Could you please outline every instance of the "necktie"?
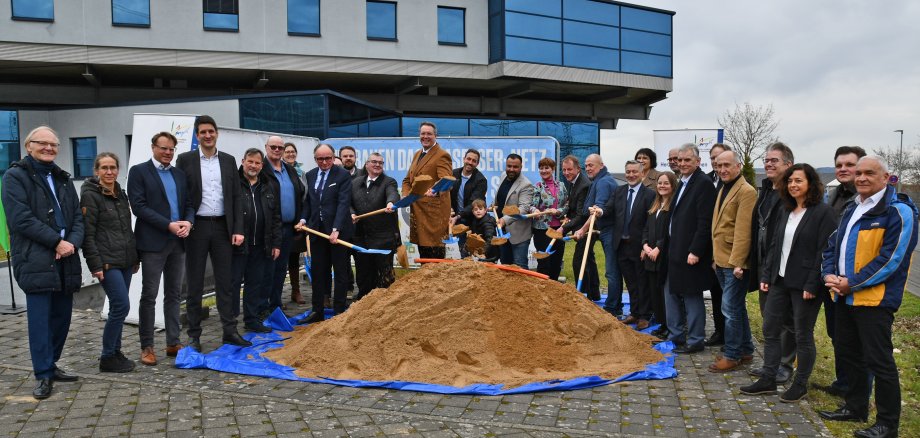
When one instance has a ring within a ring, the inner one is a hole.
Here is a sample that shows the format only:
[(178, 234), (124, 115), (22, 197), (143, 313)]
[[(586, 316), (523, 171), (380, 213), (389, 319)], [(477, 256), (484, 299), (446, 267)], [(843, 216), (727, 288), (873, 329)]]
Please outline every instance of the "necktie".
[(327, 172), (323, 171), (319, 173), (322, 175), (316, 188), (316, 190), (318, 194), (320, 200), (322, 199), (323, 189), (326, 173)]
[(624, 226), (622, 234), (622, 237), (627, 239), (630, 237), (628, 232), (631, 219), (631, 213), (633, 197), (635, 189), (631, 188), (630, 187), (626, 203), (626, 208)]

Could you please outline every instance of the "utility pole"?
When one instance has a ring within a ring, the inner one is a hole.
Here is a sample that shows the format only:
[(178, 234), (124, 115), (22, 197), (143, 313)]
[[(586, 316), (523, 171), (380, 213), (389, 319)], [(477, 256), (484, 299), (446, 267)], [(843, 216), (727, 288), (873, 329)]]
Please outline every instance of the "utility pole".
[(899, 193), (901, 190), (901, 181), (903, 170), (902, 171), (903, 161), (903, 136), (904, 132), (902, 128), (901, 130), (896, 130), (892, 131), (900, 134), (900, 140), (897, 169), (898, 173), (898, 178), (897, 189)]

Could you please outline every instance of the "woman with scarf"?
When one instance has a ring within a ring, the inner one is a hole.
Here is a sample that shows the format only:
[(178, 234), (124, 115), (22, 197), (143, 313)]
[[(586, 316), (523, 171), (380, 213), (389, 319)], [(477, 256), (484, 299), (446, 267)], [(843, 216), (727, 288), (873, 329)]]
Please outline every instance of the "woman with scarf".
[[(532, 226), (533, 232), (533, 243), (536, 251), (545, 251), (551, 240), (546, 234), (548, 227), (555, 229), (561, 227), (561, 221), (565, 216), (568, 210), (568, 195), (565, 187), (555, 176), (556, 162), (546, 156), (537, 163), (541, 179), (535, 186), (532, 200), (531, 213), (548, 212), (548, 214), (534, 217)], [(565, 247), (565, 241), (557, 240), (551, 249), (553, 253), (548, 257), (538, 260), (537, 271), (547, 275), (553, 280), (557, 280), (561, 271)]]

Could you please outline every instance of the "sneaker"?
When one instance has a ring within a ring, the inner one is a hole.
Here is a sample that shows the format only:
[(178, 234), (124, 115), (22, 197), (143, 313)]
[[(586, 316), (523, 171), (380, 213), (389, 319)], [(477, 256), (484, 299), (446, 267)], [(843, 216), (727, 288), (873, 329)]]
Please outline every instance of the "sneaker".
[(791, 403), (798, 402), (807, 396), (807, 390), (805, 386), (800, 384), (794, 383), (780, 396), (780, 402)]
[(748, 395), (773, 395), (777, 393), (775, 380), (763, 377), (754, 383), (740, 388), (740, 393)]
[(100, 372), (125, 373), (132, 371), (135, 367), (135, 363), (115, 353), (111, 355), (100, 358), (99, 368)]

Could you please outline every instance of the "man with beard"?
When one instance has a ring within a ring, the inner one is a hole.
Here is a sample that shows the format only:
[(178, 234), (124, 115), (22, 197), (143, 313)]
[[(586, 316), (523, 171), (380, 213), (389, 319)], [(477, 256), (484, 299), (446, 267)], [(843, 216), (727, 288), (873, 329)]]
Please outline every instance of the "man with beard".
[(500, 255), (501, 263), (506, 265), (515, 264), (524, 269), (528, 269), (528, 251), (532, 233), (532, 222), (531, 218), (517, 219), (503, 214), (502, 209), (507, 206), (516, 206), (524, 213), (529, 211), (532, 200), (534, 187), (527, 177), (521, 175), (522, 157), (512, 153), (506, 157), (506, 169), (503, 180), (496, 193), (495, 200), (496, 211), (498, 216), (498, 226), (511, 235), (507, 244), (500, 247)]
[(344, 169), (353, 177), (359, 176), (357, 175), (359, 170), (356, 166), (356, 152), (353, 147), (349, 145), (341, 146), (339, 153), (339, 157), (341, 160), (343, 169)]
[(680, 171), (679, 171), (677, 154), (679, 148), (673, 148), (669, 150), (667, 162), (670, 169), (673, 172), (677, 175), (680, 175)]
[[(487, 181), (483, 174), (477, 169), (480, 159), (480, 153), (475, 149), (468, 149), (465, 153), (462, 167), (453, 170), (453, 175), (456, 180), (453, 185), (450, 192), (452, 209), (455, 215), (459, 215), (462, 213), (470, 214), (472, 201), (476, 199), (485, 199), (487, 190)], [(469, 256), (469, 254), (465, 247), (466, 233), (458, 235), (459, 240), (458, 245), (460, 249), (461, 256), (465, 258)]]

